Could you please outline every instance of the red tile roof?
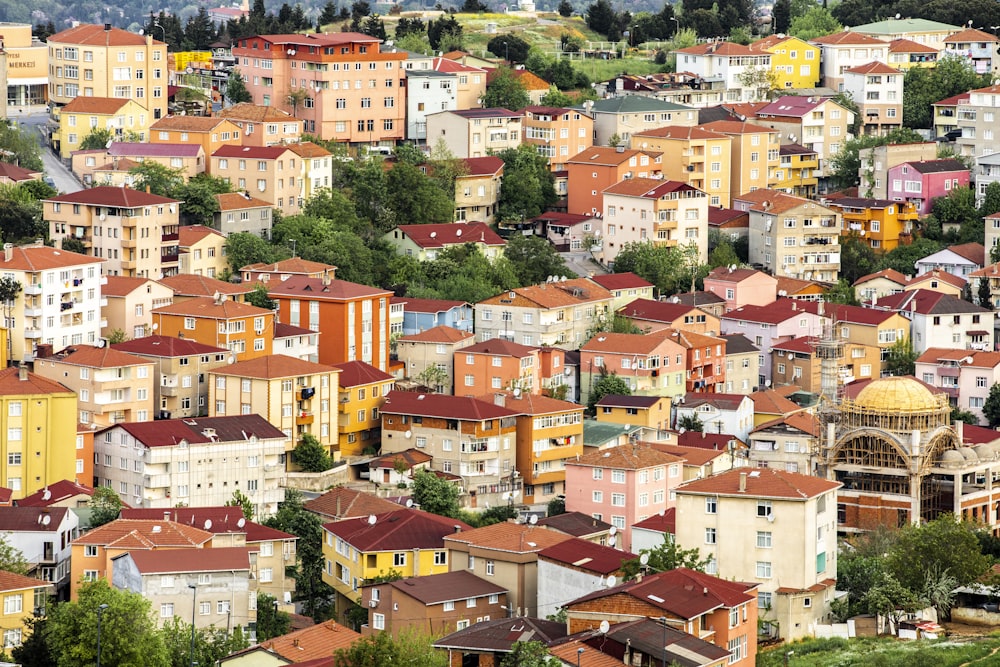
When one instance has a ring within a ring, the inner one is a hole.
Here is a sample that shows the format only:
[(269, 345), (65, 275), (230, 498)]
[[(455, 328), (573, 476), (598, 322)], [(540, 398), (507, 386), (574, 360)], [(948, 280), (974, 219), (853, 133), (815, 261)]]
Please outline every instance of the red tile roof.
[(263, 147), (234, 145), (223, 145), (213, 152), (211, 157), (216, 158), (245, 158), (259, 160), (275, 160), (281, 157), (284, 153), (289, 152), (289, 148), (283, 145)]
[(657, 513), (643, 520), (632, 525), (633, 529), (638, 528), (658, 532), (673, 534), (676, 532), (676, 508), (669, 508), (661, 514)]
[(122, 208), (133, 208), (163, 204), (178, 203), (178, 200), (172, 199), (125, 187), (107, 186), (98, 186), (66, 194), (56, 196), (44, 201)]
[(92, 488), (78, 484), (69, 480), (62, 480), (47, 486), (28, 496), (16, 501), (18, 507), (50, 507), (55, 504), (76, 496), (92, 496), (94, 492)]
[(714, 451), (726, 451), (730, 447), (729, 443), (735, 440), (737, 444), (741, 442), (731, 434), (717, 433), (710, 433), (686, 430), (684, 433), (677, 433), (678, 446), (689, 448), (704, 449)]
[(853, 284), (853, 286), (857, 286), (866, 282), (879, 278), (884, 278), (889, 280), (902, 286), (906, 285), (908, 281), (907, 277), (901, 273), (893, 269), (884, 269), (875, 273), (865, 275), (858, 279)]
[[(801, 501), (813, 498), (841, 487), (842, 483), (810, 475), (784, 471), (776, 468), (756, 468), (751, 470), (734, 469), (709, 477), (687, 482), (676, 489), (678, 494), (684, 493), (735, 496)], [(741, 484), (745, 484), (745, 491), (740, 490)]]
[(295, 257), (282, 260), (272, 263), (257, 263), (248, 265), (241, 268), (240, 272), (268, 273), (283, 274), (300, 274), (304, 275), (313, 274), (321, 274), (327, 270), (336, 270), (335, 266), (328, 264), (306, 260), (299, 257)]
[(154, 309), (151, 313), (223, 320), (261, 316), (273, 315), (273, 311), (228, 299), (217, 302), (212, 296), (206, 297), (194, 297), (181, 302)]
[(36, 374), (25, 369), (26, 377), (22, 380), (20, 376), (20, 369), (16, 367), (8, 367), (0, 371), (0, 396), (19, 396), (73, 393), (70, 389), (59, 383)]
[(467, 171), (462, 176), (491, 176), (501, 171), (504, 167), (504, 162), (500, 158), (493, 156), (469, 158), (462, 159)]
[(817, 305), (791, 299), (780, 298), (767, 306), (748, 305), (738, 308), (723, 315), (723, 319), (776, 325), (790, 319), (801, 316), (807, 313), (815, 314)]
[(12, 258), (7, 262), (4, 254), (0, 252), (0, 270), (15, 270), (32, 272), (90, 264), (97, 264), (105, 260), (47, 246), (34, 246), (16, 246), (12, 248)]
[[(0, 508), (0, 531), (7, 532), (48, 532), (59, 531), (66, 516), (71, 510), (64, 507), (26, 506), (15, 506)], [(45, 516), (51, 517), (48, 522), (43, 521)]]
[(797, 412), (763, 423), (752, 431), (752, 433), (756, 432), (765, 431), (778, 426), (786, 426), (815, 437), (820, 437), (821, 431), (819, 422), (815, 415), (803, 412)]
[(257, 122), (273, 121), (278, 122), (303, 122), (293, 117), (290, 113), (268, 105), (259, 105), (248, 102), (242, 102), (218, 111), (218, 117), (234, 120)]
[(441, 248), (451, 245), (480, 242), (490, 246), (504, 246), (506, 242), (483, 222), (472, 222), (470, 223), (452, 223), (401, 225), (397, 228), (419, 247), (424, 248)]
[(538, 355), (538, 348), (527, 346), (503, 339), (498, 338), (482, 342), (463, 348), (463, 353), (482, 354), (520, 358)]
[(686, 140), (697, 139), (707, 139), (726, 140), (731, 141), (731, 137), (726, 134), (719, 132), (708, 130), (703, 127), (664, 126), (659, 128), (644, 130), (634, 135), (636, 137), (645, 137)]
[(105, 276), (101, 291), (101, 296), (122, 297), (127, 295), (151, 281), (149, 278), (119, 276)]
[(935, 315), (965, 313), (989, 313), (988, 309), (973, 304), (951, 295), (925, 289), (916, 289), (878, 298), (876, 303), (877, 307), (898, 311), (907, 311), (927, 315)]
[(726, 41), (711, 41), (696, 45), (675, 50), (677, 53), (708, 56), (708, 55), (723, 56), (749, 56), (756, 55), (755, 52), (748, 47), (737, 43)]
[(830, 35), (823, 36), (808, 40), (810, 43), (828, 45), (884, 45), (885, 42), (863, 34), (847, 30), (842, 32)]
[(210, 417), (197, 417), (181, 419), (121, 423), (105, 428), (101, 432), (120, 428), (132, 435), (137, 442), (147, 447), (177, 446), (182, 440), (192, 444), (204, 444), (218, 442), (244, 442), (254, 436), (260, 439), (285, 439), (285, 434), (258, 414), (241, 415)]
[[(82, 24), (62, 31), (50, 36), (46, 41), (53, 44), (66, 44), (113, 47), (118, 46), (141, 46), (146, 44), (146, 37), (115, 27), (107, 31), (103, 25), (95, 24)], [(161, 41), (153, 40), (153, 46), (165, 46)]]
[(942, 361), (956, 362), (956, 366), (966, 366), (970, 367), (992, 369), (1000, 365), (1000, 352), (937, 348), (929, 348), (916, 359), (917, 363), (927, 363), (936, 364)]
[(522, 554), (537, 553), (549, 547), (569, 540), (576, 539), (564, 533), (531, 524), (508, 521), (471, 530), (455, 533), (445, 536), (445, 547), (454, 548), (450, 543), (459, 543), (482, 549)]
[(180, 227), (178, 231), (180, 247), (188, 247), (209, 236), (216, 236), (221, 238), (225, 238), (224, 234), (210, 227), (203, 225), (185, 225)]
[(308, 501), (304, 505), (306, 509), (323, 517), (337, 520), (354, 517), (367, 517), (373, 514), (381, 514), (398, 510), (399, 506), (392, 502), (362, 491), (341, 487), (337, 487), (316, 498)]
[(382, 414), (393, 414), (443, 418), (447, 419), (475, 421), (491, 420), (515, 416), (517, 412), (491, 403), (468, 397), (460, 397), (436, 394), (425, 394), (393, 390), (387, 397), (381, 409)]
[(964, 43), (978, 43), (983, 42), (987, 43), (1000, 41), (994, 34), (988, 33), (981, 30), (971, 28), (960, 31), (948, 36), (943, 40), (945, 44)]
[(756, 111), (759, 116), (794, 117), (801, 117), (810, 112), (818, 106), (824, 103), (828, 98), (803, 96), (782, 96)]
[(575, 460), (569, 459), (565, 462), (566, 466), (577, 465), (591, 467), (598, 467), (614, 469), (626, 469), (637, 470), (684, 461), (679, 457), (663, 453), (646, 445), (633, 445), (629, 444), (587, 453)]
[(508, 593), (507, 589), (480, 578), (471, 572), (463, 569), (440, 574), (411, 577), (386, 584), (425, 605), (434, 605), (449, 601), (461, 601), (472, 598), (477, 598)]
[[(632, 158), (641, 155), (642, 151), (627, 149), (621, 151), (611, 147), (595, 146), (588, 148), (569, 159), (566, 163), (573, 164), (578, 164), (612, 166), (616, 166), (628, 161)], [(646, 152), (645, 155), (659, 155), (659, 153), (650, 153)]]
[(640, 289), (654, 287), (651, 283), (631, 272), (624, 272), (622, 273), (616, 273), (595, 275), (590, 278), (592, 281), (610, 291), (629, 289)]
[(935, 54), (939, 53), (938, 49), (904, 38), (898, 38), (889, 42), (889, 53), (931, 53)]
[(47, 358), (48, 361), (56, 361), (72, 365), (85, 366), (95, 368), (113, 368), (129, 366), (147, 365), (153, 363), (149, 360), (108, 347), (99, 348), (94, 346), (76, 345), (65, 349), (56, 356)]
[(602, 575), (614, 574), (621, 570), (623, 561), (635, 559), (638, 555), (578, 538), (574, 537), (546, 548), (537, 553), (539, 558), (552, 561)]
[(537, 394), (525, 392), (516, 397), (511, 391), (498, 391), (476, 397), (485, 402), (491, 402), (514, 411), (521, 415), (539, 415), (572, 412), (582, 412), (584, 408), (578, 404)]
[(134, 550), (116, 558), (131, 558), (140, 574), (181, 574), (199, 572), (242, 571), (251, 569), (250, 554), (251, 550), (245, 547), (218, 547), (210, 549), (210, 554), (194, 549), (166, 549), (146, 551), (142, 550)]
[(253, 196), (247, 196), (242, 193), (225, 193), (214, 195), (219, 205), (220, 211), (229, 211), (250, 208), (273, 207), (272, 203)]
[(159, 131), (164, 130), (169, 131), (200, 132), (209, 133), (223, 123), (230, 123), (227, 119), (216, 116), (168, 115), (154, 122), (149, 129), (152, 131)]
[[(289, 297), (308, 298), (314, 300), (328, 300), (343, 301), (382, 296), (391, 296), (391, 292), (381, 289), (337, 279), (330, 280), (328, 284), (324, 284), (323, 279), (297, 275), (279, 283), (272, 282), (267, 284), (269, 297)], [(257, 271), (262, 269), (245, 268), (243, 270)]]
[[(646, 334), (612, 333), (608, 332), (596, 334), (579, 349), (583, 352), (598, 352), (624, 354), (648, 354), (660, 346), (671, 337), (668, 332), (660, 331), (653, 333)], [(689, 307), (684, 307), (689, 311)]]
[(274, 329), (274, 338), (276, 339), (312, 335), (319, 333), (310, 329), (279, 322), (275, 322)]
[(117, 98), (78, 96), (62, 107), (62, 113), (86, 113), (104, 115), (113, 115), (132, 100), (125, 98)]
[[(985, 265), (985, 261), (987, 256), (986, 250), (983, 244), (975, 242), (955, 245), (950, 246), (946, 249), (968, 260), (981, 266)], [(966, 168), (963, 164), (961, 168)]]
[(212, 297), (217, 293), (223, 295), (236, 295), (247, 294), (253, 289), (245, 284), (236, 284), (201, 275), (187, 274), (178, 274), (173, 276), (160, 279), (159, 282), (173, 290), (175, 295), (185, 296)]
[(968, 103), (971, 95), (967, 92), (946, 98), (932, 104), (932, 106), (955, 106)]
[(671, 323), (697, 309), (689, 305), (667, 301), (660, 301), (649, 299), (635, 299), (617, 312), (626, 317), (666, 323)]
[(5, 178), (11, 181), (17, 182), (21, 181), (34, 180), (34, 176), (42, 172), (29, 170), (8, 162), (0, 162), (0, 177)]
[(747, 122), (720, 120), (707, 123), (701, 124), (701, 128), (712, 131), (728, 134), (741, 134), (772, 133), (777, 134), (778, 130)]
[(240, 506), (224, 506), (222, 507), (186, 507), (160, 508), (126, 508), (121, 511), (120, 518), (125, 519), (137, 519), (154, 521), (161, 520), (168, 520), (206, 530), (214, 534), (235, 533), (245, 533), (248, 525)]
[(472, 338), (474, 334), (443, 325), (439, 325), (428, 330), (415, 334), (399, 338), (399, 342), (455, 343)]
[(332, 654), (341, 649), (346, 649), (361, 638), (360, 634), (331, 620), (262, 642), (259, 646), (294, 663), (302, 663), (319, 659), (329, 659)]
[[(932, 280), (936, 280), (947, 283), (955, 287), (960, 289), (964, 287), (967, 281), (960, 277), (946, 271), (935, 269), (913, 277), (909, 281), (907, 285), (909, 287)], [(977, 272), (972, 272), (969, 276), (975, 276)]]
[(341, 370), (338, 383), (341, 388), (352, 387), (390, 381), (394, 380), (394, 376), (390, 375), (367, 363), (362, 361), (352, 361), (332, 365)]
[(170, 521), (156, 520), (118, 519), (85, 533), (72, 542), (75, 544), (89, 544), (121, 549), (147, 549), (169, 547), (200, 547), (210, 542), (213, 536), (210, 532)]
[(269, 355), (263, 357), (259, 357), (215, 369), (211, 372), (218, 374), (263, 379), (271, 379), (301, 376), (338, 371), (335, 367), (320, 364), (284, 355)]
[(226, 349), (204, 344), (191, 339), (183, 339), (169, 336), (153, 335), (113, 344), (111, 348), (136, 355), (167, 358), (176, 357), (184, 357), (210, 354), (229, 353)]
[(754, 404), (754, 410), (755, 414), (767, 414), (784, 415), (798, 411), (802, 408), (773, 389), (767, 389), (750, 393), (750, 397)]
[(401, 508), (390, 512), (375, 515), (375, 523), (370, 523), (370, 517), (352, 518), (324, 524), (323, 528), (342, 539), (360, 552), (386, 551), (399, 551), (415, 549), (445, 549), (444, 538), (453, 534), (456, 530), (467, 531), (472, 528), (461, 521), (409, 508)]
[(764, 275), (769, 275), (757, 270), (744, 268), (730, 269), (726, 267), (715, 267), (705, 278), (722, 282), (733, 283), (738, 283), (748, 278)]
[(668, 180), (644, 178), (627, 178), (603, 190), (603, 194), (638, 197), (650, 199), (658, 199), (669, 193), (679, 191), (693, 191), (697, 189), (683, 182)]

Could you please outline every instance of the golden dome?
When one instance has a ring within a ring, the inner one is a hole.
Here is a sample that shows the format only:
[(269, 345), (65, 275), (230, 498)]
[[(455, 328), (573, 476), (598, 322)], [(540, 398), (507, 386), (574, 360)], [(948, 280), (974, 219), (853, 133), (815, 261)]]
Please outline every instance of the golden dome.
[(855, 404), (866, 409), (888, 412), (900, 411), (905, 412), (926, 411), (933, 411), (941, 408), (941, 404), (936, 396), (924, 385), (912, 377), (888, 377), (872, 381), (860, 391), (854, 400)]

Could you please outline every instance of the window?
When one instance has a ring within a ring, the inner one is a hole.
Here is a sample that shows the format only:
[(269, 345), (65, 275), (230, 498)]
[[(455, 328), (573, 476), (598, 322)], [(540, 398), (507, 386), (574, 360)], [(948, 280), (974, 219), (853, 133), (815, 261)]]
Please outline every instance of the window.
[(174, 614), (173, 611), (173, 603), (163, 603), (161, 605), (160, 614), (161, 618), (172, 618)]
[(447, 551), (436, 551), (434, 555), (434, 564), (437, 566), (442, 566), (447, 564)]
[(599, 480), (603, 479), (603, 468), (593, 468), (592, 471), (592, 478), (595, 480)]
[(612, 493), (611, 496), (611, 502), (612, 506), (621, 507), (625, 507), (625, 494), (621, 493)]
[(759, 548), (772, 548), (772, 533), (769, 531), (757, 531), (756, 536), (756, 546)]
[(394, 567), (406, 567), (407, 554), (405, 553), (394, 553)]
[(84, 555), (87, 557), (96, 557), (98, 554), (98, 549), (97, 545), (86, 545)]
[(15, 629), (4, 629), (4, 648), (13, 648), (21, 645), (22, 641), (22, 631), (19, 627)]
[(705, 543), (713, 545), (717, 544), (717, 532), (715, 528), (705, 528)]
[(766, 517), (772, 514), (772, 504), (770, 500), (757, 500), (757, 517)]
[(373, 628), (377, 630), (384, 630), (385, 626), (385, 618), (384, 614), (379, 613), (375, 613), (373, 616)]
[(756, 577), (759, 579), (764, 579), (771, 578), (772, 574), (772, 569), (771, 562), (767, 561), (756, 561)]
[(455, 607), (455, 605), (454, 601), (445, 601), (443, 604), (443, 611), (447, 612), (452, 611), (454, 611)]
[(706, 497), (706, 514), (717, 514), (717, 497)]
[(603, 503), (603, 491), (593, 490), (592, 493), (592, 502), (597, 503)]
[(486, 576), (495, 576), (495, 562), (492, 560), (486, 560), (485, 564)]
[(625, 470), (612, 470), (612, 482), (616, 483), (625, 484)]

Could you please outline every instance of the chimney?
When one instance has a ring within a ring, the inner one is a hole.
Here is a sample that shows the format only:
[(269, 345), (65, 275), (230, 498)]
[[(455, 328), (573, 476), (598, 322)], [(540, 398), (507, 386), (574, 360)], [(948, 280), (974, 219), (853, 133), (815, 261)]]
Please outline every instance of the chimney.
[(109, 32), (112, 30), (112, 24), (110, 23), (105, 23), (104, 26), (104, 31)]
[(460, 525), (456, 524), (452, 526), (455, 534), (462, 532), (460, 531), (462, 530)]
[(18, 368), (19, 381), (27, 381), (28, 377), (28, 370), (25, 364), (21, 363)]
[(164, 521), (170, 521), (170, 519), (171, 515), (169, 511), (165, 511), (164, 514)]
[(4, 254), (4, 261), (8, 262), (12, 261), (13, 257), (13, 244), (9, 243), (5, 243), (3, 246)]
[(746, 492), (747, 480), (747, 473), (741, 472), (739, 475), (739, 490), (742, 494)]
[(338, 497), (336, 501), (336, 518), (339, 519), (341, 518), (341, 499)]
[(329, 274), (329, 269), (325, 269), (323, 273), (322, 282), (323, 286), (329, 286), (331, 282), (331, 278)]
[(494, 404), (500, 407), (505, 407), (505, 402), (506, 396), (502, 393), (498, 393), (494, 395)]

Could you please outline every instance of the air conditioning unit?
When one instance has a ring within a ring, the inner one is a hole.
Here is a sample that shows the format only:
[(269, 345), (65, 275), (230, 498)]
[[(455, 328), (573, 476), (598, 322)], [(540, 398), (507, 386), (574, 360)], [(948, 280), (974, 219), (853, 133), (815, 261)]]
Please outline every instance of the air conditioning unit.
[(378, 606), (379, 602), (378, 600), (373, 599), (369, 601), (369, 605), (371, 608), (375, 608)]

